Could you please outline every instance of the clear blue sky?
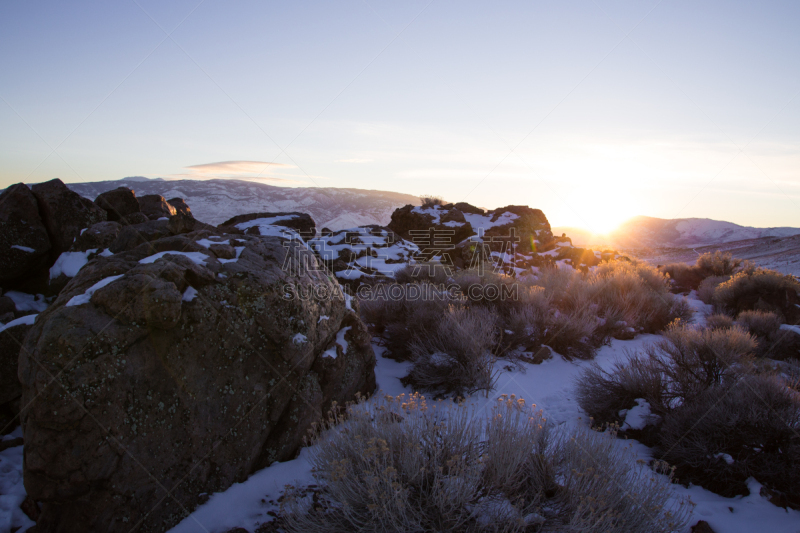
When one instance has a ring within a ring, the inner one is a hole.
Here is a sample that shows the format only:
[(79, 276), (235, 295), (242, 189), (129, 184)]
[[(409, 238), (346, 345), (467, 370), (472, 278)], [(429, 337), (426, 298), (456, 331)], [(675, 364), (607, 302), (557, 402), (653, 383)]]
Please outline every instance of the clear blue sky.
[(800, 2), (661, 1), (515, 2), (396, 1), (308, 2), (189, 1), (37, 2), (0, 3), (0, 188), (19, 181), (91, 181), (137, 175), (152, 177), (255, 177), (277, 185), (368, 188), (437, 195), (486, 207), (517, 203), (542, 208), (553, 224), (609, 227), (627, 216), (710, 217), (755, 226), (800, 226)]

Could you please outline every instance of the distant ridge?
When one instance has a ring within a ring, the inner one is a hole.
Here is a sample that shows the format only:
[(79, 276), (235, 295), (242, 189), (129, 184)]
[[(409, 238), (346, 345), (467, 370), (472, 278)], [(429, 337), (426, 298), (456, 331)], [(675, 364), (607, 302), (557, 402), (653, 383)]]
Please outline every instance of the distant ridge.
[(585, 245), (611, 246), (622, 249), (677, 247), (681, 248), (713, 245), (737, 241), (770, 237), (780, 238), (800, 235), (800, 228), (786, 227), (760, 228), (744, 226), (729, 222), (703, 218), (664, 219), (644, 216), (637, 216), (622, 224), (619, 228), (607, 235), (596, 235), (580, 228), (566, 227), (553, 227), (554, 236), (564, 232), (572, 238), (574, 245)]
[(175, 180), (151, 179), (139, 176), (116, 180), (67, 184), (69, 188), (93, 201), (100, 193), (123, 186), (133, 189), (137, 195), (158, 194), (168, 199), (180, 196), (190, 205), (193, 213), (199, 220), (216, 225), (238, 214), (269, 211), (277, 212), (298, 211), (309, 213), (314, 219), (318, 228), (326, 227), (333, 230), (344, 229), (364, 225), (376, 224), (384, 226), (388, 224), (395, 209), (408, 204), (420, 205), (418, 196), (385, 191), (338, 188), (298, 188), (280, 187), (249, 181), (230, 179), (196, 180)]

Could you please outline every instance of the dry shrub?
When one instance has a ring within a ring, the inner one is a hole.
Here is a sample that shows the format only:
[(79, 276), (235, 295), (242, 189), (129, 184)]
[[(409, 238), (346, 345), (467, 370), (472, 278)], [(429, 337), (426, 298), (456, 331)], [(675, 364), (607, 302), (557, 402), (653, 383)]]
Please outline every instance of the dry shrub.
[(749, 371), (753, 354), (757, 346), (755, 341), (749, 333), (738, 328), (721, 329), (715, 330), (693, 328), (679, 321), (670, 326), (663, 334), (662, 338), (645, 347), (644, 352), (649, 358), (654, 367), (662, 373), (664, 381), (662, 395), (663, 403), (657, 407), (662, 413), (693, 399), (712, 386), (725, 384), (742, 374)]
[(403, 381), (417, 388), (456, 395), (470, 394), (479, 390), (492, 390), (495, 381), (494, 370), (495, 355), (491, 352), (498, 341), (500, 321), (498, 315), (492, 308), (480, 307), (467, 308), (451, 306), (445, 312), (433, 331), (424, 335), (418, 335), (411, 341), (410, 348), (413, 358), (413, 365), (409, 374)]
[(753, 335), (762, 339), (767, 340), (774, 337), (779, 330), (781, 325), (781, 320), (775, 313), (762, 311), (743, 311), (738, 316), (736, 322)]
[(540, 414), (513, 397), (501, 397), (487, 418), (479, 417), (468, 407), (443, 403), (429, 404), (418, 394), (412, 396), (386, 397), (371, 404), (349, 406), (346, 417), (331, 418), (328, 431), (318, 433), (312, 452), (313, 471), (320, 487), (312, 502), (301, 491), (289, 492), (282, 510), (286, 531), (307, 533), (351, 531), (413, 533), (429, 531), (496, 532), (563, 531), (646, 533), (681, 531), (687, 524), (687, 510), (683, 502), (674, 502), (667, 480), (634, 463), (626, 450), (616, 445), (608, 435), (582, 432), (571, 434), (550, 428)]
[(781, 379), (764, 375), (745, 377), (739, 382), (726, 386), (721, 385), (710, 388), (699, 397), (667, 416), (661, 430), (660, 452), (663, 459), (677, 467), (677, 475), (682, 482), (691, 482), (728, 497), (748, 493), (746, 481), (750, 476), (769, 488), (783, 493), (796, 503), (800, 503), (800, 396)]
[(706, 304), (713, 304), (713, 295), (718, 285), (729, 280), (731, 276), (710, 276), (701, 282), (697, 290), (697, 295), (700, 300)]
[(706, 323), (708, 328), (713, 330), (720, 329), (725, 329), (733, 327), (734, 325), (733, 319), (729, 316), (724, 314), (713, 314), (706, 317)]
[(694, 266), (691, 266), (685, 263), (674, 263), (659, 267), (659, 270), (669, 277), (673, 285), (672, 289), (678, 292), (682, 292), (697, 289), (700, 284), (703, 280), (703, 278)]
[(650, 405), (653, 413), (660, 415), (667, 413), (697, 397), (710, 387), (731, 382), (751, 369), (751, 357), (756, 347), (754, 339), (746, 332), (738, 328), (712, 330), (691, 328), (678, 321), (665, 330), (662, 338), (645, 346), (641, 355), (628, 353), (627, 360), (615, 364), (609, 372), (592, 365), (580, 375), (576, 385), (579, 405), (600, 424), (619, 422), (619, 410), (631, 408), (635, 399), (644, 398)]
[(592, 364), (576, 379), (576, 394), (579, 405), (593, 420), (593, 425), (602, 426), (609, 424), (621, 424), (623, 420), (619, 413), (625, 409), (629, 409), (635, 405), (635, 400), (641, 398), (647, 400), (651, 407), (655, 406), (657, 411), (665, 402), (661, 395), (664, 388), (663, 375), (649, 360), (630, 356), (627, 361), (615, 363), (609, 371), (603, 370), (598, 364)]
[(795, 324), (800, 318), (800, 298), (798, 294), (800, 290), (800, 283), (794, 276), (781, 274), (775, 271), (760, 268), (746, 270), (736, 274), (716, 288), (713, 297), (713, 303), (718, 310), (736, 316), (743, 311), (754, 310), (773, 311), (783, 319)]
[(703, 278), (707, 278), (711, 276), (731, 276), (743, 264), (743, 260), (732, 257), (731, 253), (724, 253), (720, 251), (716, 251), (712, 253), (708, 252), (700, 255), (696, 261), (695, 268)]
[(557, 311), (551, 315), (547, 322), (547, 327), (542, 342), (566, 358), (591, 359), (596, 352), (597, 342), (595, 335), (599, 322), (595, 314), (589, 309), (573, 310), (566, 312)]

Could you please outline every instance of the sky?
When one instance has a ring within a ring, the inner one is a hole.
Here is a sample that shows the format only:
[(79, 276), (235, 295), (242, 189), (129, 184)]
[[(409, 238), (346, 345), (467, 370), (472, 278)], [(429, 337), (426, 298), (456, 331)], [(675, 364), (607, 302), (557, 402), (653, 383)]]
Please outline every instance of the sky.
[(553, 226), (578, 226), (603, 231), (634, 215), (713, 218), (757, 227), (800, 225), (800, 3), (672, 0), (527, 2), (407, 1), (369, 0), (327, 2), (185, 1), (41, 2), (0, 2), (0, 187), (59, 178), (66, 182), (96, 181), (135, 176), (202, 179), (217, 178), (254, 179), (271, 185), (363, 188), (432, 195), (489, 208), (518, 203), (542, 209)]

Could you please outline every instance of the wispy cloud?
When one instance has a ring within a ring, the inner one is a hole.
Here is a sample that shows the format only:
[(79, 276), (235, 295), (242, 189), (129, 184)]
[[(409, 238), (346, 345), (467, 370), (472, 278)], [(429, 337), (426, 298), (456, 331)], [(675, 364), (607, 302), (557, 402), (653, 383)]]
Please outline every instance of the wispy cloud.
[(231, 178), (248, 180), (281, 182), (285, 184), (301, 183), (281, 173), (289, 169), (297, 168), (296, 166), (287, 164), (261, 161), (245, 160), (233, 160), (192, 165), (185, 167), (186, 172), (171, 174), (168, 178), (177, 179), (218, 179)]
[(333, 162), (344, 163), (362, 163), (371, 162), (374, 160), (372, 159), (350, 158), (352, 159), (344, 159), (336, 160)]

